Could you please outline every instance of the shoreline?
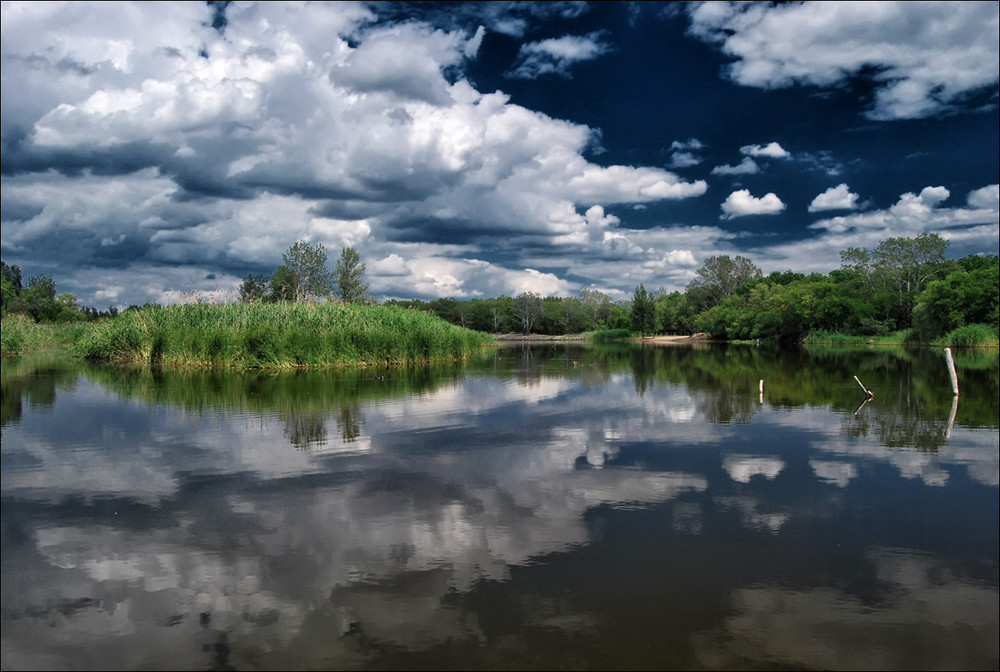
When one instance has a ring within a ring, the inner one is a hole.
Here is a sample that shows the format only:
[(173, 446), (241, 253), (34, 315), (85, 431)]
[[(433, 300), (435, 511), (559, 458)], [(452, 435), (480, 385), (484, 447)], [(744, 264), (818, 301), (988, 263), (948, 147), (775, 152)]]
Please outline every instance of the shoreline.
[[(503, 334), (493, 334), (493, 338), (499, 343), (513, 343), (536, 342), (540, 343), (551, 342), (591, 342), (591, 336), (584, 334), (558, 335), (530, 334), (505, 333)], [(710, 340), (706, 334), (694, 334), (692, 335), (662, 335), (648, 336), (644, 338), (635, 337), (620, 340), (628, 342), (660, 344), (673, 344), (704, 343)]]

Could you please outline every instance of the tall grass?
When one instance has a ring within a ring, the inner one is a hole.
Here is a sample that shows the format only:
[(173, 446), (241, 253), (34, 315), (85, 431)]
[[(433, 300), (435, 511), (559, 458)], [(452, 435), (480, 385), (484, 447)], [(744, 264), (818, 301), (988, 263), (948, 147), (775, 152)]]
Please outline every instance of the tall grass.
[(201, 366), (247, 368), (284, 368), (310, 366), (345, 366), (388, 365), (461, 359), (492, 342), (491, 336), (458, 327), (428, 313), (394, 306), (362, 306), (326, 303), (223, 304), (190, 303), (163, 308), (151, 307), (127, 311), (101, 324), (74, 344), (74, 352), (89, 359), (156, 363), (179, 366)]
[(824, 330), (814, 330), (802, 340), (804, 344), (863, 345), (890, 345), (915, 344), (915, 332), (911, 329), (905, 329), (890, 333), (872, 336), (849, 334)]
[(945, 335), (935, 339), (930, 343), (920, 341), (918, 332), (914, 329), (906, 329), (878, 336), (862, 336), (819, 330), (811, 332), (804, 340), (804, 344), (863, 345), (929, 345), (963, 347), (997, 347), (1000, 342), (996, 327), (984, 324), (973, 324), (957, 328)]
[(38, 324), (30, 317), (18, 314), (9, 314), (0, 319), (0, 350), (4, 354), (20, 354), (24, 352), (52, 347), (67, 346), (78, 339), (92, 324), (83, 322), (67, 323), (52, 323)]
[(595, 342), (608, 342), (627, 339), (632, 336), (632, 332), (627, 329), (619, 328), (617, 329), (606, 329), (594, 331), (591, 336), (591, 339)]
[(998, 347), (1000, 340), (995, 326), (984, 324), (970, 324), (955, 329), (934, 343), (936, 344), (958, 347)]

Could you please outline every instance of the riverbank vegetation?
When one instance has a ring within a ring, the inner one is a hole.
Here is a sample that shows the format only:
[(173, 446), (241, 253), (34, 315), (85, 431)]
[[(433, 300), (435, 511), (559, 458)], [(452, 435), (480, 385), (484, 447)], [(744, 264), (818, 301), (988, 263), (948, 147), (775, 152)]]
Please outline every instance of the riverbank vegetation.
[(997, 347), (1000, 330), (1000, 294), (997, 280), (1000, 269), (997, 255), (970, 255), (953, 261), (944, 257), (948, 242), (936, 234), (922, 234), (914, 238), (888, 238), (872, 250), (852, 248), (841, 252), (842, 267), (827, 274), (813, 273), (775, 272), (765, 276), (750, 259), (723, 255), (707, 258), (683, 292), (647, 291), (641, 283), (628, 300), (616, 301), (599, 291), (584, 289), (579, 297), (545, 298), (526, 292), (514, 297), (469, 300), (439, 299), (430, 302), (408, 301), (395, 303), (431, 311), (453, 323), (484, 331), (512, 330), (553, 335), (590, 331), (629, 330), (634, 334), (705, 334), (713, 340), (784, 343), (814, 342), (875, 344), (892, 343)]
[[(649, 291), (640, 283), (630, 297), (618, 299), (589, 287), (576, 296), (544, 297), (529, 291), (513, 296), (461, 300), (452, 298), (377, 301), (369, 292), (359, 254), (351, 248), (342, 249), (334, 271), (328, 271), (324, 246), (299, 240), (282, 257), (283, 263), (269, 276), (248, 274), (226, 308), (213, 312), (200, 302), (166, 308), (151, 304), (103, 310), (77, 306), (73, 294), (57, 294), (52, 277), (33, 277), (23, 284), (19, 267), (2, 264), (3, 351), (8, 353), (68, 342), (87, 357), (233, 366), (291, 366), (371, 363), (457, 356), (482, 337), (465, 335), (465, 330), (495, 334), (511, 333), (552, 336), (591, 334), (595, 340), (614, 340), (631, 336), (705, 334), (708, 339), (735, 342), (946, 345), (957, 347), (997, 347), (1000, 342), (1000, 263), (997, 255), (970, 255), (953, 261), (944, 257), (949, 241), (928, 232), (915, 237), (883, 239), (874, 249), (851, 248), (841, 252), (841, 267), (826, 274), (775, 272), (765, 276), (749, 258), (720, 255), (705, 260), (683, 292)], [(58, 332), (36, 327), (43, 324), (78, 325), (89, 322), (94, 328)], [(460, 329), (452, 332), (429, 320), (431, 315)], [(400, 314), (421, 322), (401, 326)], [(316, 319), (328, 331), (314, 332)], [(360, 307), (388, 309), (368, 313)]]
[(94, 326), (71, 346), (74, 353), (88, 359), (173, 365), (251, 368), (284, 368), (310, 366), (351, 366), (408, 364), (442, 360), (460, 360), (492, 342), (491, 336), (452, 325), (428, 313), (389, 306), (365, 306), (326, 302), (283, 302), (275, 303), (185, 304), (168, 307), (150, 306), (124, 312)]

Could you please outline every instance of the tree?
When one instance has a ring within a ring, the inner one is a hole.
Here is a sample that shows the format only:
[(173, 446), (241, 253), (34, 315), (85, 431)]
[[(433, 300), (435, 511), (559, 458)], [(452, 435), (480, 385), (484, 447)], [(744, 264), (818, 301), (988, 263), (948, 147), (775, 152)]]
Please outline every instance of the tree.
[(596, 290), (586, 288), (580, 291), (580, 299), (585, 317), (589, 320), (589, 329), (596, 329), (603, 322), (607, 319), (611, 303), (611, 299), (608, 295)]
[(270, 292), (268, 297), (270, 302), (291, 301), (295, 300), (296, 295), (295, 292), (296, 282), (295, 277), (291, 270), (282, 263), (272, 274), (269, 281)]
[(347, 247), (342, 249), (334, 271), (334, 281), (337, 287), (337, 292), (341, 300), (346, 303), (354, 303), (364, 300), (369, 284), (365, 282), (365, 264), (361, 263), (359, 255), (353, 248)]
[(932, 279), (942, 273), (946, 267), (944, 255), (948, 242), (936, 233), (924, 233), (912, 238), (899, 237), (882, 240), (875, 250), (852, 248), (841, 252), (842, 267), (851, 271), (864, 280), (869, 299), (876, 303), (886, 304), (886, 316), (899, 327), (909, 326), (916, 298)]
[(248, 273), (244, 278), (239, 288), (239, 293), (240, 301), (244, 303), (255, 303), (265, 299), (269, 292), (268, 281), (268, 277), (261, 274)]
[(679, 292), (675, 291), (668, 294), (662, 293), (654, 299), (655, 314), (656, 318), (655, 323), (660, 332), (681, 333), (691, 333), (691, 317), (687, 297)]
[(290, 275), (293, 296), (296, 302), (313, 300), (330, 295), (332, 291), (332, 277), (326, 266), (327, 256), (324, 246), (319, 243), (311, 246), (306, 240), (300, 240), (292, 245), (282, 257), (283, 265)]
[(641, 336), (644, 338), (646, 334), (653, 331), (655, 322), (655, 306), (653, 301), (642, 283), (635, 288), (631, 306), (631, 320), (633, 329), (640, 332)]
[(522, 292), (515, 297), (514, 302), (514, 314), (520, 323), (522, 329), (522, 333), (526, 334), (530, 333), (539, 319), (544, 315), (544, 311), (540, 297), (535, 292)]
[(724, 255), (710, 257), (705, 260), (703, 266), (696, 271), (698, 277), (689, 284), (688, 291), (705, 310), (734, 295), (748, 283), (758, 280), (762, 277), (762, 271), (749, 259), (739, 255), (734, 258)]
[(32, 276), (21, 294), (27, 312), (36, 322), (53, 321), (59, 313), (59, 306), (56, 301), (56, 286), (52, 276)]
[(923, 340), (930, 341), (959, 327), (971, 324), (989, 324), (996, 330), (1000, 319), (1000, 292), (997, 281), (1000, 264), (996, 255), (960, 260), (960, 268), (939, 279), (932, 280), (917, 298), (913, 314), (913, 321)]
[(23, 288), (21, 269), (16, 265), (8, 265), (6, 262), (0, 261), (0, 285), (2, 285), (2, 291), (0, 291), (0, 303), (3, 313), (10, 312), (15, 302), (20, 296)]

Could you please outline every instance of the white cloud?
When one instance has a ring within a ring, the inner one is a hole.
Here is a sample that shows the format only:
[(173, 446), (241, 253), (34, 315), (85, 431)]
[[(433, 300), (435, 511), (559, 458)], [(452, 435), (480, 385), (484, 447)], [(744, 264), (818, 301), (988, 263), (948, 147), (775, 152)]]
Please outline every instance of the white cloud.
[(995, 2), (823, 2), (815, 3), (703, 3), (691, 6), (691, 33), (704, 40), (720, 44), (722, 52), (736, 59), (728, 69), (729, 77), (743, 85), (764, 88), (787, 87), (797, 83), (829, 88), (863, 72), (877, 84), (874, 101), (868, 115), (875, 119), (925, 118), (960, 103), (962, 97), (997, 83), (1000, 73), (1000, 49), (997, 38), (1000, 27), (1000, 10)]
[(567, 36), (527, 43), (521, 46), (516, 66), (511, 70), (509, 76), (524, 79), (535, 79), (544, 75), (552, 75), (570, 77), (570, 68), (580, 62), (600, 57), (610, 50), (610, 46), (602, 41), (599, 31), (585, 36)]
[(690, 138), (685, 141), (673, 141), (671, 144), (671, 150), (699, 150), (704, 148), (705, 146), (701, 141), (696, 138)]
[(993, 184), (970, 192), (967, 198), (967, 202), (970, 207), (981, 209), (991, 210), (995, 212), (1000, 210), (1000, 185)]
[(832, 187), (815, 197), (808, 207), (808, 212), (816, 212), (829, 210), (844, 209), (852, 210), (856, 208), (859, 195), (850, 191), (847, 183), (843, 183), (835, 187)]
[(791, 156), (779, 143), (773, 141), (764, 146), (760, 145), (749, 145), (743, 146), (740, 150), (742, 154), (753, 157), (782, 158), (787, 158)]
[[(824, 232), (823, 236), (815, 241), (815, 245), (828, 247), (828, 252), (813, 251), (816, 257), (831, 256), (834, 251), (854, 247), (875, 247), (882, 240), (889, 237), (910, 237), (925, 233), (937, 233), (950, 242), (949, 253), (959, 256), (991, 250), (997, 254), (1000, 235), (997, 198), (990, 207), (990, 194), (997, 194), (998, 185), (992, 185), (972, 191), (967, 197), (971, 207), (941, 207), (951, 195), (945, 187), (925, 187), (919, 194), (905, 193), (889, 208), (819, 220), (809, 227)], [(806, 250), (783, 249), (773, 251), (789, 257), (807, 254)]]
[(700, 157), (691, 152), (681, 151), (677, 151), (672, 153), (669, 165), (672, 168), (685, 168), (694, 166), (700, 164), (702, 160)]
[(672, 168), (685, 168), (694, 166), (700, 164), (703, 159), (696, 153), (706, 146), (696, 138), (690, 138), (685, 141), (673, 141), (671, 144), (671, 159), (668, 165)]
[(753, 215), (776, 214), (784, 210), (786, 206), (775, 193), (769, 193), (760, 198), (752, 196), (747, 189), (732, 192), (721, 206), (723, 213), (722, 218), (729, 219), (742, 216)]
[(925, 187), (918, 195), (907, 193), (903, 194), (898, 202), (890, 208), (890, 213), (900, 219), (923, 218), (930, 214), (931, 210), (950, 196), (950, 191), (943, 187)]
[[(26, 129), (22, 151), (55, 151), (83, 167), (97, 161), (103, 174), (82, 179), (29, 173), (4, 178), (4, 213), (28, 212), (23, 221), (3, 225), (3, 251), (42, 249), (63, 232), (62, 264), (89, 266), (101, 262), (100, 280), (128, 290), (117, 296), (127, 303), (155, 300), (169, 287), (205, 289), (207, 275), (232, 288), (246, 272), (273, 268), (289, 245), (302, 237), (329, 247), (356, 246), (369, 263), (372, 288), (412, 293), (423, 287), (431, 296), (493, 294), (533, 284), (546, 292), (571, 292), (574, 287), (541, 264), (512, 260), (483, 270), (462, 260), (477, 256), (475, 245), (407, 245), (414, 240), (441, 240), (443, 226), (452, 226), (466, 238), (484, 236), (520, 254), (519, 239), (549, 251), (596, 240), (620, 222), (602, 208), (700, 196), (708, 188), (704, 181), (688, 182), (659, 167), (591, 164), (584, 156), (595, 130), (513, 105), (503, 92), (481, 93), (460, 76), (463, 63), (476, 55), (486, 31), (437, 30), (418, 22), (376, 26), (372, 9), (351, 3), (293, 5), (284, 3), (230, 4), (224, 36), (211, 28), (211, 9), (199, 3), (129, 5), (3, 4), (3, 82), (25, 96), (4, 96), (0, 123)], [(596, 34), (533, 43), (524, 53), (537, 55), (537, 67), (562, 69), (605, 53), (608, 45)], [(76, 286), (60, 278), (60, 286), (93, 303), (96, 269)], [(172, 266), (159, 276), (149, 263)], [(496, 17), (483, 16), (483, 24), (495, 29)], [(701, 144), (692, 138), (687, 145), (693, 153)], [(403, 272), (399, 258), (415, 264)]]
[(714, 167), (711, 172), (714, 175), (739, 175), (754, 174), (759, 172), (759, 166), (751, 157), (745, 157), (740, 164), (734, 165), (722, 165)]

